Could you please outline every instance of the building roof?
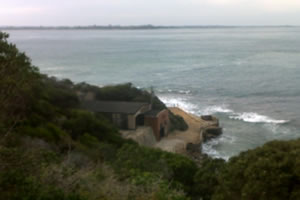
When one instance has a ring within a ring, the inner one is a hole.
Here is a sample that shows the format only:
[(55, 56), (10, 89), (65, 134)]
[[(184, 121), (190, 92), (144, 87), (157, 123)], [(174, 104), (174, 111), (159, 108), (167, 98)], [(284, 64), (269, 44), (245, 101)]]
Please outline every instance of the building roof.
[(106, 113), (116, 113), (131, 114), (135, 114), (140, 108), (144, 106), (149, 105), (149, 103), (141, 102), (134, 102), (116, 101), (85, 101), (82, 103), (82, 107), (93, 112)]

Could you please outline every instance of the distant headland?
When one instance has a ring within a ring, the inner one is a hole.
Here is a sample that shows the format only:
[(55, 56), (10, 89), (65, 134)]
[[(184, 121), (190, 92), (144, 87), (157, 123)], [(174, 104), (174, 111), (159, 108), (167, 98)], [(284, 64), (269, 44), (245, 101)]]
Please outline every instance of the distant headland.
[(0, 26), (0, 29), (21, 30), (74, 30), (141, 30), (162, 29), (194, 29), (213, 28), (242, 28), (240, 27), (247, 28), (251, 28), (272, 27), (298, 27), (296, 26), (287, 25), (273, 26), (242, 26), (214, 25), (194, 25), (172, 26), (165, 26), (146, 24), (148, 25), (130, 25), (126, 26), (118, 25), (91, 25), (83, 26), (79, 25), (75, 26)]

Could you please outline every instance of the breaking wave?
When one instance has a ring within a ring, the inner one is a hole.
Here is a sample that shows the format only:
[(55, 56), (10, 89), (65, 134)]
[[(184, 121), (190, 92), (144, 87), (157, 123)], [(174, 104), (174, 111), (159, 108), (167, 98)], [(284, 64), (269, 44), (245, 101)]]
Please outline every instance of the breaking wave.
[(160, 100), (168, 107), (177, 107), (182, 109), (188, 112), (195, 114), (195, 110), (197, 109), (197, 106), (191, 103), (187, 102), (187, 100), (183, 98), (173, 98), (163, 97), (159, 97)]
[(202, 144), (202, 152), (205, 153), (211, 157), (216, 158), (220, 158), (225, 160), (229, 160), (230, 156), (228, 155), (222, 155), (221, 152), (216, 150), (216, 146), (218, 146), (220, 142), (220, 139), (214, 139), (212, 140)]
[(211, 115), (219, 113), (225, 113), (230, 119), (243, 121), (249, 123), (255, 123), (276, 124), (284, 124), (290, 122), (287, 120), (282, 120), (274, 119), (268, 116), (259, 114), (254, 112), (243, 112), (239, 113), (232, 110), (226, 105), (225, 104), (221, 105), (217, 105), (207, 106), (202, 108), (199, 106), (195, 104), (189, 102), (187, 98), (181, 97), (173, 98), (175, 97), (158, 97), (169, 107), (178, 107), (186, 111), (199, 116), (204, 115)]
[(209, 115), (217, 113), (230, 113), (234, 112), (230, 109), (228, 109), (226, 105), (221, 105), (219, 106), (215, 105), (213, 106), (209, 106), (203, 109), (204, 110), (199, 110), (197, 114), (202, 115)]
[(169, 89), (158, 89), (157, 91), (160, 93), (166, 93), (181, 94), (187, 94), (185, 95), (190, 94), (191, 94), (191, 90), (183, 90)]
[(267, 116), (258, 114), (253, 112), (244, 112), (242, 113), (235, 113), (231, 116), (229, 116), (230, 119), (241, 120), (245, 122), (256, 123), (266, 123), (279, 124), (283, 124), (289, 122), (286, 120), (277, 120)]

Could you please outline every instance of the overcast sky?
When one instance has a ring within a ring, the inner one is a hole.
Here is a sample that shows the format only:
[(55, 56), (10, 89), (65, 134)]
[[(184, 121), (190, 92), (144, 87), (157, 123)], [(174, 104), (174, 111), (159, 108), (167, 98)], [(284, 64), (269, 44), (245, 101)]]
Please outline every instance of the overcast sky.
[(300, 0), (0, 0), (0, 25), (13, 25), (17, 26), (32, 25), (52, 25), (56, 26), (65, 25), (139, 25), (143, 24), (164, 25), (300, 25)]

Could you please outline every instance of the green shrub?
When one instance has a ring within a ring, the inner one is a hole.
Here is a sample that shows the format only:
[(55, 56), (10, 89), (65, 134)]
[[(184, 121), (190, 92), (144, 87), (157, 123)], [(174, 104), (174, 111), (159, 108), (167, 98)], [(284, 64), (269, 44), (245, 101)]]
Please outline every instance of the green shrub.
[(171, 112), (169, 111), (170, 126), (170, 130), (171, 132), (177, 130), (184, 131), (188, 129), (188, 125), (181, 116), (177, 115), (175, 115)]
[(160, 177), (168, 181), (172, 181), (172, 188), (183, 189), (190, 194), (193, 183), (193, 178), (196, 172), (197, 168), (195, 163), (189, 159), (180, 155), (161, 151), (161, 150), (144, 147), (136, 146), (137, 145), (124, 144), (118, 152), (116, 161), (114, 163), (114, 167), (120, 176), (127, 178), (128, 177), (135, 179), (143, 178), (144, 183), (149, 177), (149, 182), (153, 181), (153, 176)]
[(63, 127), (70, 133), (73, 139), (77, 139), (85, 133), (89, 133), (91, 135), (95, 137), (100, 141), (104, 141), (112, 143), (119, 146), (123, 144), (124, 140), (118, 132), (116, 128), (107, 120), (104, 118), (100, 118), (93, 114), (89, 112), (81, 110), (74, 110), (70, 115), (68, 120), (64, 121)]
[(221, 159), (213, 159), (208, 157), (206, 158), (205, 158), (201, 166), (197, 171), (196, 175), (194, 177), (195, 186), (193, 187), (194, 191), (193, 195), (196, 196), (200, 197), (204, 200), (210, 200), (215, 191), (216, 187), (220, 185), (221, 184), (218, 179), (218, 178), (222, 171), (225, 165), (225, 161)]
[(89, 135), (91, 134), (86, 133), (81, 136), (79, 138), (80, 143), (81, 143), (86, 146), (92, 148), (96, 148), (100, 146), (100, 143), (96, 137)]
[(28, 110), (32, 104), (33, 89), (39, 81), (39, 76), (37, 68), (31, 65), (31, 61), (24, 53), (19, 51), (15, 45), (8, 42), (9, 35), (0, 31), (0, 98), (0, 123), (2, 123), (2, 128), (4, 132), (10, 132), (15, 126), (19, 122), (26, 117)]
[(99, 145), (99, 149), (101, 153), (100, 154), (103, 159), (109, 163), (111, 163), (115, 161), (116, 159), (117, 154), (118, 150), (117, 146), (113, 144), (107, 143), (103, 143), (103, 142)]
[(52, 143), (56, 143), (60, 142), (63, 138), (67, 136), (68, 134), (61, 129), (59, 127), (52, 123), (47, 123), (47, 124), (36, 127), (28, 126), (30, 125), (24, 126), (19, 128), (18, 131), (20, 134), (29, 136), (34, 137), (40, 138), (48, 142)]
[(212, 199), (216, 200), (235, 199), (246, 200), (251, 199), (264, 200), (270, 199), (274, 200), (291, 199), (300, 199), (299, 193), (300, 183), (300, 140), (295, 140), (293, 141), (276, 141), (270, 142), (261, 147), (251, 150), (242, 153), (238, 156), (231, 158), (218, 178), (219, 183), (220, 183), (215, 192)]

